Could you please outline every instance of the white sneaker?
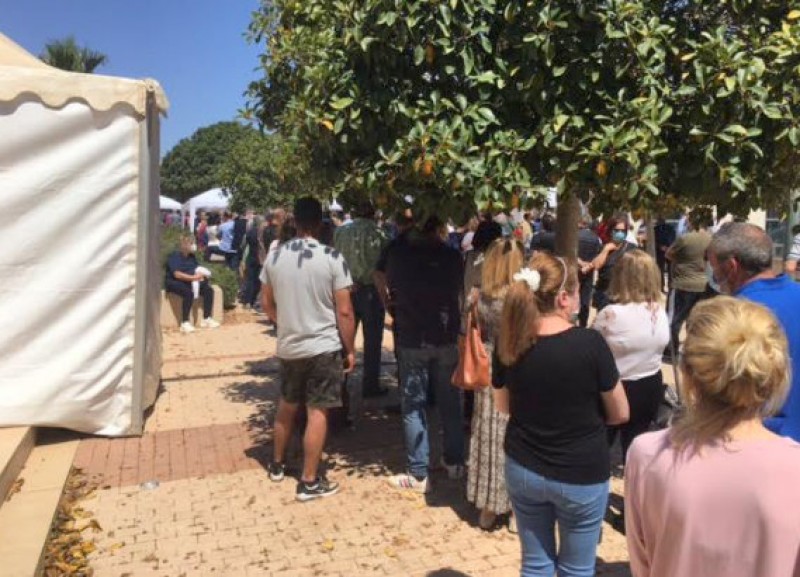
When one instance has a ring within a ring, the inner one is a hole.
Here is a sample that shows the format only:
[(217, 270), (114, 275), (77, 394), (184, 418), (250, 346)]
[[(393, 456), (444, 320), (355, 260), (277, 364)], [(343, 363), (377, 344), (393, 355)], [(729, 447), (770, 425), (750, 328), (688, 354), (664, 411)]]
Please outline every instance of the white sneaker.
[(409, 474), (403, 474), (390, 477), (388, 480), (389, 485), (396, 489), (407, 490), (423, 494), (429, 492), (429, 486), (428, 479), (418, 480), (413, 476)]
[(447, 473), (449, 479), (454, 480), (458, 480), (463, 478), (465, 474), (465, 465), (447, 465), (442, 457), (440, 460), (440, 465)]
[(194, 327), (191, 323), (187, 321), (188, 322), (183, 322), (180, 326), (180, 331), (187, 334), (195, 331)]
[(221, 325), (217, 321), (210, 317), (203, 319), (200, 323), (200, 328), (210, 329), (217, 328)]

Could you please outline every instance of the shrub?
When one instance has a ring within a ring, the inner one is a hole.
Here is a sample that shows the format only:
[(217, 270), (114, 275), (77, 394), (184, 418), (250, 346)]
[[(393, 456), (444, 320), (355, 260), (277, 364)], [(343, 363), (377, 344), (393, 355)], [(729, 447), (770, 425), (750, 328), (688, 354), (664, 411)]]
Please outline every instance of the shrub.
[(229, 268), (224, 264), (206, 261), (202, 254), (198, 254), (198, 260), (201, 265), (212, 271), (211, 283), (221, 287), (223, 294), (223, 305), (225, 309), (235, 308), (239, 290), (239, 282), (237, 273)]

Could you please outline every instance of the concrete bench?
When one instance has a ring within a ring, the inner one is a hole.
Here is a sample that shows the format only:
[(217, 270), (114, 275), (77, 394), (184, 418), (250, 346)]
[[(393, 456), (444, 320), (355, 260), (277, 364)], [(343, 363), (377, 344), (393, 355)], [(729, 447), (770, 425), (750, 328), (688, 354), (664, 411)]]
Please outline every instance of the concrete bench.
[[(178, 328), (181, 323), (181, 315), (182, 299), (177, 295), (161, 290), (161, 318), (160, 323), (162, 328)], [(214, 295), (214, 300), (212, 312), (212, 318), (220, 323), (223, 323), (223, 293), (221, 288), (217, 285), (211, 284)], [(194, 299), (190, 320), (196, 327), (202, 319), (202, 298)]]

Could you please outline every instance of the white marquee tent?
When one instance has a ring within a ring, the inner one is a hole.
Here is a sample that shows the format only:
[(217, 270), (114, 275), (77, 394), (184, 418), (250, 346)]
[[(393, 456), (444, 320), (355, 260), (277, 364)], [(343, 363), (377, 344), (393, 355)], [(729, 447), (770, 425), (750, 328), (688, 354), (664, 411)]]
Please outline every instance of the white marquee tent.
[(159, 202), (160, 210), (171, 211), (181, 211), (182, 206), (179, 202), (171, 198), (164, 196), (159, 196)]
[(142, 431), (143, 411), (154, 402), (161, 370), (158, 178), (160, 113), (167, 111), (168, 103), (157, 82), (70, 73), (50, 68), (0, 33), (0, 204), (4, 216), (0, 232), (0, 319), (4, 319), (0, 343), (0, 425), (58, 426), (101, 435), (137, 434)]
[(228, 195), (220, 188), (214, 188), (197, 195), (193, 197), (183, 204), (183, 214), (189, 216), (188, 220), (190, 228), (194, 226), (195, 218), (196, 213), (201, 210), (223, 210), (228, 208), (230, 200)]

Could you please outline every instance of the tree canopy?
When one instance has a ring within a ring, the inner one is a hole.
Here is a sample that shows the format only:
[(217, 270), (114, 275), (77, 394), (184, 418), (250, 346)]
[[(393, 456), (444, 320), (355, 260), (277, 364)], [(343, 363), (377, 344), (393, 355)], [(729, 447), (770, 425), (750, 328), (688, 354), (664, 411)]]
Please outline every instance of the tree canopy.
[(307, 149), (294, 140), (285, 138), (278, 133), (264, 134), (254, 130), (249, 132), (236, 143), (220, 167), (220, 185), (232, 194), (231, 205), (234, 210), (241, 211), (248, 208), (260, 211), (287, 203), (312, 191), (324, 190), (329, 184), (324, 175), (313, 167), (307, 154)]
[(67, 71), (83, 73), (91, 73), (101, 65), (107, 64), (108, 59), (106, 55), (97, 51), (78, 45), (74, 37), (70, 36), (64, 39), (52, 41), (46, 44), (40, 59), (49, 65)]
[(217, 123), (197, 130), (188, 138), (182, 139), (163, 157), (161, 164), (161, 193), (182, 202), (203, 191), (222, 186), (220, 171), (231, 152), (242, 139), (259, 134), (254, 128), (237, 122), (230, 121)]
[(264, 43), (263, 79), (250, 85), (250, 113), (266, 126), (278, 129), (306, 146), (312, 165), (325, 167), (333, 183), (390, 204), (410, 193), (431, 209), (450, 212), (467, 203), (505, 205), (515, 193), (537, 192), (555, 184), (561, 193), (594, 192), (597, 203), (618, 208), (640, 206), (657, 208), (668, 202), (717, 204), (721, 210), (740, 213), (755, 207), (777, 205), (797, 183), (800, 130), (800, 13), (783, 0), (684, 0), (669, 2), (634, 0), (270, 0), (254, 14), (250, 30), (252, 40)]

